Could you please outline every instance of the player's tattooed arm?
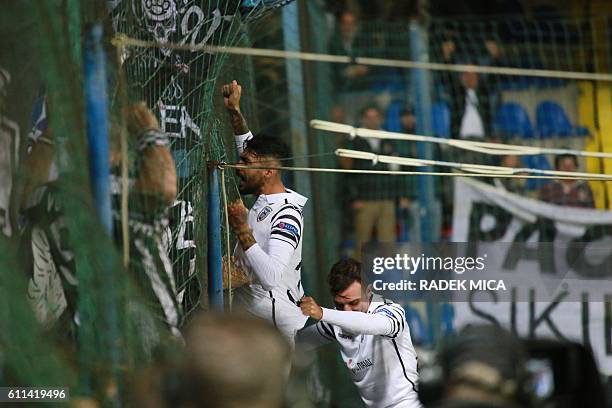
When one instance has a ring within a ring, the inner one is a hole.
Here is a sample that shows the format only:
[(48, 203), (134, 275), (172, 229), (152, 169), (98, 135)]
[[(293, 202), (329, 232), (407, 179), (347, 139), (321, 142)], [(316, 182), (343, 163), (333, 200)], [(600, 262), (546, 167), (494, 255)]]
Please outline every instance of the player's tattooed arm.
[(240, 135), (250, 132), (246, 121), (240, 110), (241, 86), (235, 80), (228, 84), (227, 84), (222, 87), (222, 91), (224, 99), (224, 104), (230, 116), (230, 122), (235, 135)]
[(248, 224), (248, 211), (240, 199), (229, 204), (227, 209), (229, 222), (230, 226), (237, 237), (243, 250), (247, 250), (257, 243), (252, 234), (252, 231)]
[(240, 135), (248, 133), (249, 129), (245, 119), (240, 111), (230, 111), (230, 120), (234, 134)]

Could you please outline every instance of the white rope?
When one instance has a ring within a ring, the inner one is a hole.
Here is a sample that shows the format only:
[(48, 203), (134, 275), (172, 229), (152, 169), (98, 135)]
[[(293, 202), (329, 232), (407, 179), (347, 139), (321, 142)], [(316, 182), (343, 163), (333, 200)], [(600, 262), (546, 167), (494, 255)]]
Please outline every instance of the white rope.
[(227, 251), (226, 255), (227, 265), (228, 296), (229, 310), (231, 313), (233, 302), (232, 284), (231, 265), (231, 258), (230, 237), (230, 233), (228, 213), (228, 208), (227, 195), (225, 183), (225, 172), (222, 166), (220, 170), (221, 174), (221, 188), (222, 192), (224, 209), (226, 244)]
[(144, 48), (160, 48), (240, 55), (309, 61), (377, 66), (424, 69), (439, 71), (463, 72), (468, 71), (486, 74), (572, 79), (577, 80), (587, 80), (612, 82), (612, 74), (549, 70), (486, 66), (478, 66), (463, 64), (448, 64), (442, 63), (420, 62), (405, 60), (359, 57), (353, 58), (348, 56), (344, 56), (316, 53), (267, 49), (257, 48), (217, 46), (202, 44), (195, 45), (170, 43), (159, 43), (152, 41), (145, 41), (131, 38), (123, 34), (119, 34), (111, 41), (115, 45), (126, 45)]
[(378, 155), (373, 153), (355, 150), (345, 149), (336, 149), (336, 156), (364, 160), (370, 160), (373, 164), (380, 163), (393, 164), (418, 167), (429, 166), (439, 166), (476, 173), (481, 175), (490, 174), (497, 176), (525, 174), (543, 175), (565, 177), (578, 177), (585, 180), (612, 180), (612, 175), (608, 175), (595, 173), (573, 172), (527, 168), (516, 168), (500, 166), (484, 165), (454, 162), (450, 162), (393, 156), (383, 155)]
[[(522, 174), (488, 173), (471, 173), (449, 172), (415, 171), (374, 170), (346, 169), (331, 168), (309, 167), (271, 166), (260, 166), (233, 164), (220, 164), (220, 168), (253, 169), (272, 169), (290, 171), (296, 171), (326, 173), (365, 174), (390, 175), (403, 175), (420, 176), (424, 175), (433, 176), (466, 177), (493, 178), (539, 179), (560, 180), (591, 180), (594, 178), (588, 177), (565, 175), (556, 176), (546, 175)], [(597, 175), (597, 180), (604, 181), (612, 181), (612, 175)], [(562, 172), (566, 174), (575, 174), (570, 172)], [(578, 174), (591, 174), (589, 173), (575, 173)]]
[(606, 152), (594, 152), (569, 149), (550, 148), (533, 146), (515, 145), (467, 140), (450, 139), (428, 136), (409, 134), (379, 130), (375, 130), (363, 128), (358, 128), (345, 124), (314, 119), (310, 121), (310, 126), (315, 129), (337, 133), (346, 134), (353, 139), (356, 136), (367, 138), (413, 141), (435, 143), (472, 151), (493, 155), (527, 155), (550, 154), (556, 155), (565, 154), (570, 154), (583, 157), (606, 158), (612, 158), (612, 153)]

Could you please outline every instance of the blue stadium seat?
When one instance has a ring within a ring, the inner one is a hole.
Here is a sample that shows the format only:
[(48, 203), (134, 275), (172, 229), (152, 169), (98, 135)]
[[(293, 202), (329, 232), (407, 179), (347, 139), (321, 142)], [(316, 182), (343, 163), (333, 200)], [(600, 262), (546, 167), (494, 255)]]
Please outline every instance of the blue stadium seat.
[(451, 134), (450, 125), (450, 110), (448, 104), (445, 102), (441, 101), (432, 105), (431, 118), (432, 131), (434, 136), (446, 138), (450, 138), (450, 132)]
[[(546, 170), (551, 170), (552, 167), (544, 155), (534, 155), (532, 156), (523, 156), (521, 160), (524, 163), (525, 167)], [(526, 189), (531, 191), (538, 190), (544, 185), (549, 183), (551, 180), (543, 179), (527, 179), (525, 186)]]
[(401, 112), (404, 108), (406, 106), (406, 102), (402, 100), (395, 100), (390, 103), (386, 110), (385, 114), (385, 118), (383, 128), (388, 131), (395, 132), (401, 132), (402, 129), (400, 119)]
[(404, 94), (407, 90), (407, 82), (398, 69), (392, 68), (387, 68), (378, 73), (378, 75), (374, 75), (374, 80), (372, 84), (372, 91), (376, 92), (376, 93), (388, 91), (396, 95), (403, 92)]
[(494, 131), (505, 139), (517, 136), (524, 138), (533, 138), (534, 134), (533, 127), (531, 123), (527, 112), (520, 104), (512, 102), (508, 102), (500, 106), (496, 113), (494, 120)]
[(543, 101), (538, 106), (536, 110), (536, 120), (538, 132), (541, 137), (546, 138), (557, 136), (565, 137), (572, 136), (585, 136), (589, 134), (588, 128), (572, 125), (564, 110), (558, 103), (551, 101)]

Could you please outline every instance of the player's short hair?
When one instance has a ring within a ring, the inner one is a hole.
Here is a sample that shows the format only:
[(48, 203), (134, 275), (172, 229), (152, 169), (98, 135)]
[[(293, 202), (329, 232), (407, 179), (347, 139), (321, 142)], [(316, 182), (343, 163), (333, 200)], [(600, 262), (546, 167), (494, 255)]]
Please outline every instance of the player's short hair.
[(351, 258), (347, 258), (339, 261), (333, 265), (328, 276), (328, 282), (332, 295), (336, 295), (345, 290), (354, 282), (362, 283), (362, 267), (360, 262)]
[(258, 156), (273, 158), (279, 160), (288, 159), (291, 155), (290, 150), (286, 142), (280, 137), (268, 135), (264, 133), (260, 133), (245, 142), (244, 150), (251, 152)]
[(579, 167), (578, 158), (577, 156), (572, 154), (566, 153), (567, 154), (562, 154), (555, 156), (555, 169), (558, 170), (562, 161), (569, 158), (573, 161), (576, 167)]

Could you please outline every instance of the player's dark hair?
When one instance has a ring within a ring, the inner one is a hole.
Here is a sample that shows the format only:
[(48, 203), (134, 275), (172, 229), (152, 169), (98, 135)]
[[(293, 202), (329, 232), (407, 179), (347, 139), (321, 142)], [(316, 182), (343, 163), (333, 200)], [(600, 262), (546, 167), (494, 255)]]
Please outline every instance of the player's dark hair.
[(261, 133), (256, 135), (247, 141), (244, 147), (244, 150), (248, 150), (258, 156), (270, 157), (279, 160), (287, 159), (291, 156), (290, 149), (282, 138)]
[(558, 170), (561, 162), (566, 159), (571, 159), (574, 163), (577, 168), (579, 165), (577, 156), (572, 154), (566, 153), (567, 154), (562, 154), (555, 156), (555, 169)]
[(331, 293), (335, 296), (337, 294), (347, 289), (355, 281), (362, 283), (362, 270), (360, 262), (351, 258), (347, 258), (339, 261), (333, 265), (328, 276), (328, 281)]

